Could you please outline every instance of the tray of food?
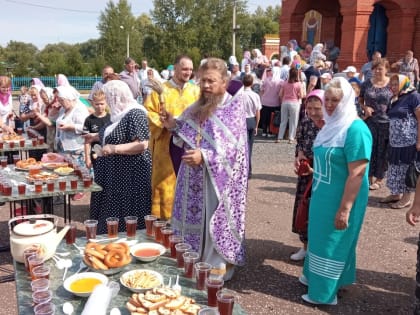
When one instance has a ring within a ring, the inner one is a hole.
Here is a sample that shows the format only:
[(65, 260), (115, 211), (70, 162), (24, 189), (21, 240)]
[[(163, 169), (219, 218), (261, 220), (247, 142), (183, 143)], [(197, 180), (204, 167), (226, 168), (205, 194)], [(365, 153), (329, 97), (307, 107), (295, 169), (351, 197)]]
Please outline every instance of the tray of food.
[(16, 164), (15, 169), (19, 171), (28, 171), (32, 169), (41, 169), (42, 167), (42, 163), (38, 161), (37, 162), (35, 158), (27, 158), (29, 159), (25, 159), (17, 161)]
[(44, 183), (49, 180), (53, 180), (58, 178), (59, 177), (57, 174), (45, 171), (41, 171), (41, 172), (34, 174), (30, 174), (26, 177), (29, 183), (33, 183), (37, 181), (41, 181)]
[(56, 168), (55, 167), (54, 172), (57, 173), (59, 175), (64, 176), (72, 174), (74, 170), (73, 168), (67, 166), (64, 166)]
[(122, 285), (128, 289), (133, 292), (140, 293), (154, 288), (159, 287), (163, 284), (163, 276), (159, 273), (155, 271), (151, 270), (143, 269), (137, 269), (126, 272), (120, 277), (120, 281)]
[(66, 162), (43, 162), (42, 165), (45, 169), (52, 170), (54, 170), (61, 167), (68, 167), (68, 163)]
[(21, 135), (15, 134), (3, 134), (2, 136), (2, 140), (5, 141), (18, 141), (23, 139), (25, 138)]

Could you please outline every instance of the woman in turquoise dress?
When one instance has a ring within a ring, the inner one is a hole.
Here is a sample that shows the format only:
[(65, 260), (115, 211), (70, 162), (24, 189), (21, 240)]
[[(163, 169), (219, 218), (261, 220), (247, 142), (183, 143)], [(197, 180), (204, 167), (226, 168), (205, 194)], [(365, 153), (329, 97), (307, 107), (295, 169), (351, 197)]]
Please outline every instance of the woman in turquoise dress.
[(299, 280), (308, 286), (308, 293), (302, 296), (305, 301), (312, 304), (337, 304), (337, 291), (342, 287), (355, 282), (356, 262), (356, 247), (368, 200), (369, 185), (368, 178), (368, 170), (372, 147), (372, 136), (366, 124), (359, 119), (354, 104), (354, 92), (350, 84), (343, 78), (334, 78), (325, 92), (325, 101), (323, 109), (325, 124), (317, 136), (314, 143), (314, 167), (312, 197), (310, 204), (308, 234), (309, 243), (303, 273)]

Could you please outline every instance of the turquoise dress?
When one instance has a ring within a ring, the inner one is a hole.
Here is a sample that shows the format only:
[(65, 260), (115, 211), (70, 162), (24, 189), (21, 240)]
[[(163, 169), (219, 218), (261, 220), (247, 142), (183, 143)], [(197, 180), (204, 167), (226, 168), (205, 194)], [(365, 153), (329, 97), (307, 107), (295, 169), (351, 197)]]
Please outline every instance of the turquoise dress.
[(368, 199), (369, 186), (368, 181), (368, 169), (366, 169), (360, 188), (350, 213), (348, 228), (344, 230), (335, 230), (335, 217), (340, 205), (348, 174), (348, 163), (360, 160), (369, 160), (371, 155), (372, 141), (371, 133), (365, 123), (361, 120), (355, 120), (348, 129), (344, 147), (314, 147), (314, 167), (312, 196), (310, 204), (308, 234), (308, 249), (303, 272), (308, 282), (308, 295), (311, 300), (322, 303), (328, 303), (333, 301), (340, 287), (354, 283), (356, 268), (356, 248), (359, 234), (363, 221)]

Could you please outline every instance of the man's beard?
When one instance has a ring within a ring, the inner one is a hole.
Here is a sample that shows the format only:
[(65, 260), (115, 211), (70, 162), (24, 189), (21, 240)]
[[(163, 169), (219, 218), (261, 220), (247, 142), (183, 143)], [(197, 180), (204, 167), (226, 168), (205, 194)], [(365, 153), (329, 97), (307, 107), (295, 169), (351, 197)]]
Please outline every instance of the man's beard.
[(196, 107), (193, 111), (193, 115), (194, 113), (200, 121), (204, 121), (205, 120), (214, 112), (218, 105), (222, 103), (224, 96), (224, 94), (207, 94), (202, 93), (200, 97), (195, 106)]

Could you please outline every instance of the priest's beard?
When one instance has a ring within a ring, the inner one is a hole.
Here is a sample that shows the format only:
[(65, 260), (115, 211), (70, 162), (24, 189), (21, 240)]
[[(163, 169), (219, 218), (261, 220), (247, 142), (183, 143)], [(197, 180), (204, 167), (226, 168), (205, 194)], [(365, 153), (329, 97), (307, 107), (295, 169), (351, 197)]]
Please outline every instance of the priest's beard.
[(214, 94), (206, 95), (202, 93), (199, 99), (194, 106), (193, 110), (192, 111), (192, 115), (196, 117), (200, 122), (202, 122), (208, 119), (212, 113), (216, 110), (217, 106), (222, 103), (224, 97), (224, 93), (222, 94)]

